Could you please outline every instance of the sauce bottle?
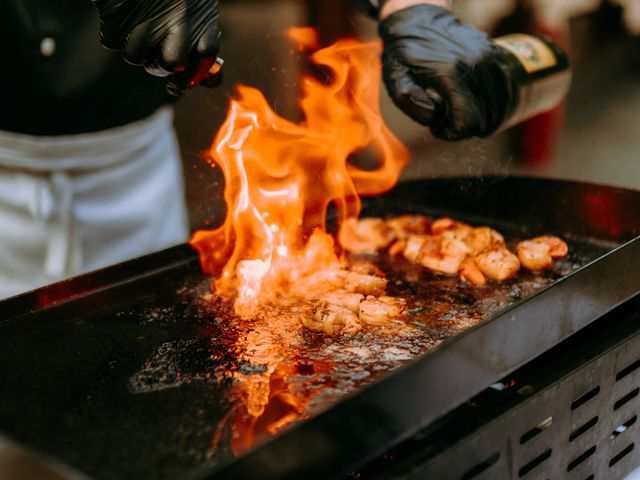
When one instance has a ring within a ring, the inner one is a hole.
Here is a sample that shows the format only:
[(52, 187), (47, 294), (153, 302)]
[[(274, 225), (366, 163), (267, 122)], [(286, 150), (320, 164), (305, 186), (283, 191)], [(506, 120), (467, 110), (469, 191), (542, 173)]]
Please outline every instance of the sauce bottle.
[(505, 129), (550, 109), (558, 105), (566, 96), (570, 88), (572, 73), (568, 56), (554, 41), (545, 36), (522, 34), (511, 34), (496, 38), (493, 41), (505, 52), (505, 60), (511, 73), (511, 86), (514, 93), (512, 102), (499, 130)]

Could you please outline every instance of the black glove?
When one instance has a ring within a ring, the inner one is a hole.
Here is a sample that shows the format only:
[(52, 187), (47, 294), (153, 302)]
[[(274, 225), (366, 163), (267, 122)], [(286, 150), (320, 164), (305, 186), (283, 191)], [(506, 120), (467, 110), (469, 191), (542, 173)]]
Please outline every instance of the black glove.
[(384, 82), (394, 103), (408, 115), (419, 123), (429, 126), (436, 137), (449, 140), (455, 140), (476, 136), (485, 136), (495, 132), (509, 112), (513, 94), (504, 53), (483, 33), (471, 26), (461, 24), (451, 12), (439, 6), (422, 4), (398, 11), (385, 18), (379, 25), (380, 34), (384, 42), (383, 65)]
[(132, 64), (144, 66), (145, 70), (154, 76), (169, 76), (168, 91), (174, 95), (207, 79), (209, 69), (215, 61), (218, 50), (219, 31), (218, 26), (219, 8), (217, 0), (91, 0), (98, 10), (101, 21), (100, 41), (108, 48), (121, 49), (125, 60)]

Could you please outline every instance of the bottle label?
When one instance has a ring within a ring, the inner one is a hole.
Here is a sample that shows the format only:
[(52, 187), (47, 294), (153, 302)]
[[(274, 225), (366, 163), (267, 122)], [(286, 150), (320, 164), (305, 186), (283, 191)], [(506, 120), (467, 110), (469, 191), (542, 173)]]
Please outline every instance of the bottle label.
[(540, 39), (533, 36), (522, 34), (512, 34), (494, 39), (495, 43), (515, 55), (528, 73), (534, 73), (557, 65), (558, 61), (552, 49)]

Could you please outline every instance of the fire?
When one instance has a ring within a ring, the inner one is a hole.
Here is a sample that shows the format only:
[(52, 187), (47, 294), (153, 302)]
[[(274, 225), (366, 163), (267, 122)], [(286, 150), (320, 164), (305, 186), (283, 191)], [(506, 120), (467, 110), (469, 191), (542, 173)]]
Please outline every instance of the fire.
[[(316, 272), (339, 269), (341, 265), (339, 250), (326, 230), (327, 209), (331, 204), (336, 208), (339, 223), (358, 217), (361, 204), (358, 196), (379, 194), (391, 188), (409, 158), (409, 153), (385, 126), (379, 108), (381, 47), (379, 42), (363, 42), (345, 38), (330, 46), (310, 55), (311, 62), (331, 72), (331, 81), (327, 83), (309, 75), (301, 77), (302, 96), (300, 104), (305, 119), (298, 124), (276, 115), (258, 89), (240, 85), (237, 89), (237, 97), (230, 102), (227, 118), (214, 139), (209, 156), (210, 163), (222, 169), (225, 179), (226, 221), (217, 230), (196, 232), (190, 243), (199, 251), (203, 271), (216, 276), (214, 287), (218, 295), (235, 296), (235, 312), (245, 318), (251, 316), (259, 305), (291, 292), (292, 286)], [(372, 149), (380, 159), (376, 169), (366, 170), (353, 165), (348, 161), (351, 155), (365, 148)], [(291, 36), (298, 39), (305, 48), (312, 37), (309, 33), (293, 31)]]
[(313, 51), (317, 50), (320, 44), (320, 40), (318, 32), (314, 27), (292, 27), (287, 30), (287, 35), (297, 46), (299, 51), (309, 50)]
[(222, 327), (227, 335), (234, 337), (233, 344), (229, 346), (229, 356), (233, 359), (230, 370), (224, 370), (224, 378), (233, 378), (234, 388), (228, 397), (231, 407), (218, 423), (212, 440), (211, 453), (228, 449), (237, 456), (250, 449), (256, 444), (280, 432), (295, 422), (308, 417), (313, 407), (312, 403), (318, 395), (323, 395), (331, 385), (329, 372), (333, 370), (335, 364), (332, 358), (312, 358), (296, 313), (285, 307), (274, 307), (268, 316), (257, 316), (251, 319), (231, 325), (226, 324)]

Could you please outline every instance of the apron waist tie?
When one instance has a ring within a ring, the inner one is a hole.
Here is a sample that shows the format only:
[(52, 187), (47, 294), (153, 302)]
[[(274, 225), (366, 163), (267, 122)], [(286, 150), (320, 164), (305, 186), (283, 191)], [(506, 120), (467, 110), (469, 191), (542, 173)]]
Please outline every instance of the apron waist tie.
[(58, 278), (79, 273), (81, 256), (73, 224), (73, 182), (67, 173), (63, 171), (55, 171), (51, 175), (48, 182), (44, 182), (39, 197), (41, 206), (37, 211), (31, 213), (42, 214), (42, 219), (47, 221), (50, 233), (48, 237), (44, 267), (44, 271), (47, 276)]
[(14, 185), (0, 190), (0, 200), (16, 207), (26, 209), (34, 220), (45, 223), (47, 227), (46, 246), (44, 264), (44, 272), (46, 276), (55, 279), (79, 273), (81, 262), (80, 242), (76, 238), (73, 222), (73, 202), (74, 196), (72, 179), (66, 171), (56, 171), (46, 176), (35, 176), (18, 173), (13, 178)]

